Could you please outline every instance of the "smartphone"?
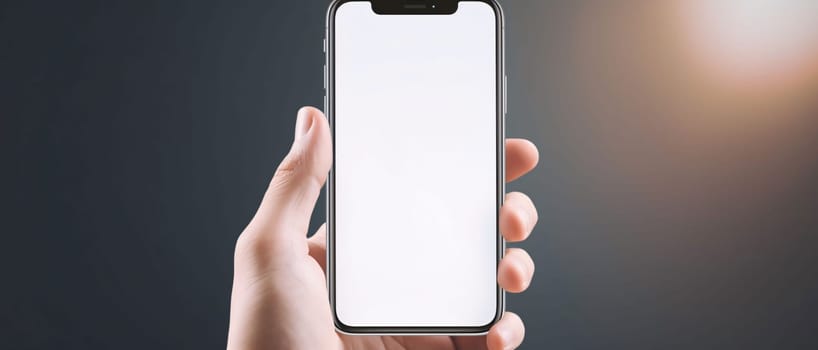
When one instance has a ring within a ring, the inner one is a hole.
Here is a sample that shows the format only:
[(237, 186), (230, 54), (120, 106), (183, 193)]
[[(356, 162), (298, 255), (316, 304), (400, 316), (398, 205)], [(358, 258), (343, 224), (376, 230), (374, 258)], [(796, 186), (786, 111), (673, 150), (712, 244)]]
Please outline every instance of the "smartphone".
[(494, 1), (420, 0), (336, 0), (329, 6), (327, 20), (325, 83), (326, 87), (325, 108), (333, 131), (334, 161), (327, 185), (328, 249), (327, 263), (328, 285), (336, 328), (344, 334), (484, 334), (501, 316), (504, 309), (504, 292), (497, 284), (497, 267), (505, 247), (497, 225), (504, 194), (504, 137), (505, 91), (503, 16), (500, 6)]

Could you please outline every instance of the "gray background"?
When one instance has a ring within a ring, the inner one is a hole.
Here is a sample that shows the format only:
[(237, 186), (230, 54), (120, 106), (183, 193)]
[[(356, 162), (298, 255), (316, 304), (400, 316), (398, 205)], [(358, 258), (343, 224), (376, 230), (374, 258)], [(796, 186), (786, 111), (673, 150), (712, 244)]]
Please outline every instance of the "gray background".
[[(226, 336), (234, 241), (253, 213), (271, 173), (288, 148), (298, 106), (321, 104), (325, 1), (125, 1), (51, 2), (5, 2), (0, 9), (0, 130), (2, 145), (2, 209), (0, 349), (84, 348), (224, 348)], [(509, 92), (508, 136), (527, 137), (540, 145), (541, 161), (537, 171), (509, 187), (529, 193), (540, 209), (540, 224), (525, 244), (537, 263), (537, 275), (528, 293), (508, 296), (508, 306), (527, 321), (526, 349), (705, 348), (814, 348), (818, 288), (818, 73), (816, 56), (788, 82), (730, 85), (695, 67), (681, 46), (670, 2), (503, 1), (507, 17)], [(323, 221), (322, 209), (316, 211), (313, 228)]]

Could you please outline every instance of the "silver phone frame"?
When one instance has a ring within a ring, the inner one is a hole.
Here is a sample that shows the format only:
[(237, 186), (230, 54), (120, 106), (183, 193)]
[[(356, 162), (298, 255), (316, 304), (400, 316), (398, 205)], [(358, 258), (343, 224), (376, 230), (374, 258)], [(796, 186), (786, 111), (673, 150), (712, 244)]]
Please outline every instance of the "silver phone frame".
[[(334, 240), (335, 236), (334, 163), (328, 176), (326, 190), (327, 245), (326, 266), (327, 284), (334, 325), (337, 331), (344, 334), (359, 335), (485, 335), (493, 325), (500, 320), (505, 310), (505, 292), (498, 284), (497, 289), (497, 310), (494, 318), (486, 325), (471, 327), (434, 327), (359, 327), (345, 325), (338, 319), (335, 306)], [(505, 196), (505, 120), (507, 109), (507, 79), (505, 65), (504, 15), (500, 4), (494, 0), (459, 0), (458, 3), (463, 1), (488, 3), (494, 11), (496, 22), (496, 42), (497, 66), (496, 81), (497, 101), (496, 105), (497, 125), (497, 221), (496, 225), (497, 245), (496, 263), (499, 264), (504, 255), (506, 244), (499, 230), (499, 212)], [(333, 142), (333, 160), (335, 153), (334, 102), (334, 22), (336, 11), (343, 4), (349, 2), (372, 2), (368, 0), (333, 0), (327, 10), (324, 41), (323, 46), (325, 55), (324, 76), (324, 109), (330, 125)]]

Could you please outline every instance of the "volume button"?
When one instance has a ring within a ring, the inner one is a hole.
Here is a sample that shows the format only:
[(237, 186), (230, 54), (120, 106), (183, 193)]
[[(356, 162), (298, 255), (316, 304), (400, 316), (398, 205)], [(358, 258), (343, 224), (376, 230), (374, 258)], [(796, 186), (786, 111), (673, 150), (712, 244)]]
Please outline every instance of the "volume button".
[(503, 115), (507, 114), (507, 94), (508, 88), (507, 75), (504, 75), (503, 88)]
[(325, 64), (323, 67), (323, 86), (324, 90), (326, 90), (328, 85), (328, 76), (327, 67)]

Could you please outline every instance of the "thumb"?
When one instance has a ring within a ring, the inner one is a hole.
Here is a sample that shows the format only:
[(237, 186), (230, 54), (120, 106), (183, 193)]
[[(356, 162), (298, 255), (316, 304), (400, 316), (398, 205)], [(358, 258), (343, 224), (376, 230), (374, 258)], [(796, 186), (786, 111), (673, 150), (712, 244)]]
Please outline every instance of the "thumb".
[(332, 150), (331, 135), (328, 123), (322, 112), (312, 107), (303, 107), (298, 112), (294, 141), (290, 151), (278, 167), (271, 181), (258, 210), (247, 229), (255, 234), (279, 236), (274, 238), (300, 237), (305, 238), (311, 214), (331, 166), (332, 160)]

